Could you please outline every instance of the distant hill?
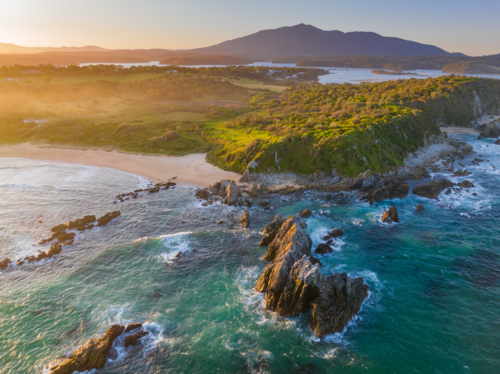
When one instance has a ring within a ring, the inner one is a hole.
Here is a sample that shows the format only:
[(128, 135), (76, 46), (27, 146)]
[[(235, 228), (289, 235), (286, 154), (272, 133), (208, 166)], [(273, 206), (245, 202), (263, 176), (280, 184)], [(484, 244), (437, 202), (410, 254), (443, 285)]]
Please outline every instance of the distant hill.
[(216, 55), (238, 54), (268, 59), (280, 56), (356, 56), (360, 55), (369, 56), (413, 56), (450, 55), (450, 53), (438, 47), (415, 42), (393, 37), (385, 37), (372, 32), (357, 32), (325, 31), (310, 25), (300, 24), (295, 26), (262, 31), (243, 37), (231, 40), (209, 47), (189, 50), (193, 53)]
[(73, 47), (27, 47), (19, 46), (14, 44), (6, 43), (0, 43), (0, 54), (33, 54), (45, 52), (95, 52), (106, 51), (106, 49), (99, 47), (95, 46)]

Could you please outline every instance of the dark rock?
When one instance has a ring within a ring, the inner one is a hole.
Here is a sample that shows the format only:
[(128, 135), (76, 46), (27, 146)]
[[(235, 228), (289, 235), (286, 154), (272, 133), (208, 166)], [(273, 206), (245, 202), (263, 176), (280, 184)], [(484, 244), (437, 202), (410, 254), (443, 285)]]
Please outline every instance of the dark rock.
[(264, 236), (260, 243), (260, 245), (268, 245), (274, 240), (280, 229), (285, 220), (281, 214), (279, 214), (274, 217), (273, 221), (266, 225), (262, 233), (263, 233)]
[(142, 323), (137, 322), (139, 323), (134, 323), (127, 325), (127, 326), (124, 332), (127, 333), (138, 328), (140, 328), (142, 327)]
[(453, 175), (453, 177), (462, 177), (467, 176), (471, 174), (471, 172), (470, 172), (465, 169), (461, 170), (457, 170)]
[(144, 336), (148, 335), (148, 332), (143, 330), (139, 330), (141, 331), (137, 331), (136, 333), (125, 337), (124, 342), (125, 349), (126, 348), (135, 344), (138, 340)]
[(471, 188), (475, 187), (473, 183), (472, 184), (469, 180), (465, 180), (462, 182), (458, 183), (458, 186), (464, 188)]
[(271, 209), (269, 206), (265, 206), (264, 209), (265, 210), (267, 211)]
[(425, 207), (424, 209), (424, 205), (421, 204), (416, 206), (416, 210), (417, 212), (421, 212), (424, 211)]
[(318, 245), (315, 250), (315, 253), (319, 254), (323, 254), (332, 253), (332, 248), (327, 244), (322, 243)]
[(362, 200), (369, 201), (371, 204), (375, 202), (380, 202), (387, 199), (398, 198), (405, 198), (409, 191), (409, 184), (403, 183), (385, 179), (377, 183), (373, 192), (361, 198)]
[(270, 204), (270, 201), (266, 199), (262, 199), (264, 200), (259, 201), (259, 205), (261, 206), (265, 206)]
[(479, 135), (485, 138), (498, 138), (500, 135), (500, 122), (498, 121), (494, 121), (488, 124), (487, 124), (483, 130)]
[(50, 374), (71, 374), (77, 371), (82, 372), (100, 368), (104, 366), (107, 360), (107, 356), (111, 348), (113, 343), (124, 331), (125, 327), (120, 325), (113, 325), (99, 338), (95, 338), (90, 340), (72, 354), (69, 358), (65, 359), (62, 363), (51, 369)]
[(399, 222), (399, 217), (396, 205), (392, 205), (384, 214), (382, 218), (382, 220), (384, 223), (388, 223)]
[(267, 261), (272, 261), (279, 255), (281, 251), (290, 251), (294, 248), (300, 248), (300, 253), (309, 255), (311, 246), (312, 244), (306, 231), (307, 225), (300, 217), (296, 217), (292, 215), (282, 224), (276, 236), (269, 246), (264, 258)]
[(204, 200), (208, 200), (211, 196), (210, 192), (209, 190), (205, 188), (206, 189), (201, 189), (196, 192), (195, 195), (197, 197)]
[(320, 260), (311, 256), (309, 258), (312, 265), (317, 265), (322, 266), (322, 264)]
[(310, 322), (310, 326), (318, 337), (322, 338), (326, 335), (338, 332), (342, 332), (347, 323), (358, 313), (364, 300), (368, 297), (369, 287), (364, 282), (362, 278), (351, 279), (346, 273), (341, 274), (337, 273), (329, 277), (321, 276), (321, 281), (319, 285), (320, 292), (311, 304), (312, 314)]
[(446, 189), (454, 186), (454, 183), (450, 181), (443, 178), (438, 180), (437, 181), (433, 180), (425, 184), (419, 185), (413, 189), (413, 193), (419, 196), (429, 198), (435, 199), (439, 196), (442, 191)]
[(344, 232), (342, 229), (338, 228), (337, 229), (333, 229), (328, 235), (332, 238), (338, 238), (343, 236)]
[(450, 188), (446, 190), (445, 194), (448, 195), (452, 193), (452, 191)]
[(313, 212), (309, 209), (305, 209), (304, 211), (299, 212), (299, 217), (306, 218), (307, 218), (311, 216)]
[(363, 179), (359, 179), (357, 180), (348, 188), (354, 190), (359, 190), (362, 186), (364, 181)]
[(10, 263), (11, 263), (13, 262), (9, 259), (6, 259), (0, 262), (0, 271), (2, 271), (6, 269)]
[(239, 221), (244, 228), (248, 228), (250, 224), (250, 216), (248, 211), (245, 211), (242, 217)]
[(477, 196), (477, 193), (472, 193), (473, 196)]
[(478, 140), (483, 139), (483, 138), (480, 134), (477, 138)]
[(495, 140), (494, 144), (496, 145), (500, 145), (500, 139), (496, 139), (498, 140)]

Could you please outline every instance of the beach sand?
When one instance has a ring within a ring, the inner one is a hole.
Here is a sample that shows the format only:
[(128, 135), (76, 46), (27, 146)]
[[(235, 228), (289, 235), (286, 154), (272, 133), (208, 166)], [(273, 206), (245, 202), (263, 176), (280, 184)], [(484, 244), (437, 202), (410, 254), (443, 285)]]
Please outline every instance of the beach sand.
[(176, 176), (175, 182), (182, 185), (190, 185), (200, 187), (204, 187), (223, 179), (238, 180), (241, 176), (236, 173), (224, 171), (206, 162), (204, 154), (194, 154), (183, 156), (157, 156), (122, 153), (115, 151), (70, 149), (38, 146), (28, 143), (0, 147), (0, 157), (13, 157), (64, 162), (116, 169), (148, 178), (155, 182), (165, 182)]

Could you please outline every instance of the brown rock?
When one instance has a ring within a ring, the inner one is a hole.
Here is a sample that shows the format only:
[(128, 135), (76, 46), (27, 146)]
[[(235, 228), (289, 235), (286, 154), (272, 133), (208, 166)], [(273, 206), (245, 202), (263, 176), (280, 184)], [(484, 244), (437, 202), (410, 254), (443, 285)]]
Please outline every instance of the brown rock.
[(142, 323), (138, 322), (139, 323), (134, 323), (127, 325), (127, 326), (124, 332), (127, 333), (138, 328), (140, 328), (142, 327)]
[(328, 234), (331, 238), (338, 238), (343, 236), (344, 232), (342, 229), (338, 228), (333, 230)]
[(417, 212), (421, 212), (424, 211), (425, 207), (424, 209), (424, 205), (421, 204), (416, 206), (416, 210)]
[(148, 332), (146, 331), (140, 330), (136, 332), (137, 333), (125, 337), (124, 342), (124, 346), (127, 347), (128, 347), (135, 344), (141, 337), (148, 335)]
[(91, 339), (78, 349), (69, 357), (50, 371), (51, 374), (71, 374), (77, 371), (82, 372), (100, 368), (104, 366), (107, 360), (107, 355), (111, 348), (113, 343), (124, 331), (125, 327), (120, 325), (113, 325), (99, 338)]
[(248, 211), (245, 211), (242, 217), (239, 221), (244, 228), (248, 228), (250, 224), (250, 216)]
[(115, 211), (113, 212), (109, 212), (105, 214), (105, 215), (98, 219), (97, 218), (98, 225), (99, 227), (107, 225), (110, 222), (121, 215), (120, 211)]
[(310, 217), (311, 216), (313, 212), (309, 209), (305, 209), (304, 211), (300, 212), (299, 213), (299, 217), (306, 218)]
[(274, 239), (285, 220), (281, 214), (279, 214), (274, 217), (273, 221), (266, 225), (262, 233), (263, 233), (264, 236), (260, 243), (260, 245), (269, 245)]
[(51, 246), (50, 249), (47, 254), (49, 258), (53, 257), (53, 256), (58, 254), (62, 251), (62, 247), (61, 245), (56, 243)]
[(276, 236), (270, 244), (266, 253), (263, 258), (267, 261), (272, 261), (283, 251), (289, 251), (297, 247), (301, 253), (309, 255), (311, 246), (312, 244), (306, 231), (307, 225), (300, 217), (296, 217), (292, 215), (283, 223)]
[(6, 259), (0, 262), (0, 270), (2, 271), (6, 269), (10, 263), (11, 263), (13, 262), (9, 259)]
[(51, 228), (51, 231), (54, 232), (58, 232), (66, 230), (66, 225), (62, 224), (55, 226)]
[(387, 223), (400, 222), (396, 205), (392, 205), (384, 214), (382, 218), (383, 223)]

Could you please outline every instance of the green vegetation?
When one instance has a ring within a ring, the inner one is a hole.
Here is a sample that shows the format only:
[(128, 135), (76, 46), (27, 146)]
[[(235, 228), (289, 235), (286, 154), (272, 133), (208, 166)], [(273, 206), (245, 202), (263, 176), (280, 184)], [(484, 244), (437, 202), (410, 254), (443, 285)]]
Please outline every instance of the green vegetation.
[[(208, 151), (207, 160), (224, 169), (243, 173), (250, 161), (258, 161), (258, 171), (292, 171), (306, 174), (337, 169), (345, 175), (354, 175), (367, 170), (378, 172), (389, 170), (402, 164), (407, 155), (425, 144), (432, 136), (441, 134), (437, 123), (466, 126), (479, 114), (478, 105), (484, 113), (498, 111), (500, 107), (500, 81), (452, 76), (421, 80), (414, 79), (356, 85), (344, 84), (323, 85), (309, 82), (324, 72), (320, 70), (298, 68), (227, 67), (178, 70), (171, 69), (166, 73), (140, 71), (119, 73), (113, 70), (98, 81), (94, 69), (86, 70), (90, 81), (82, 82), (83, 71), (76, 69), (76, 76), (72, 76), (63, 68), (60, 75), (43, 72), (38, 81), (0, 82), (0, 143), (16, 143), (30, 141), (36, 143), (61, 144), (87, 148), (119, 149), (124, 151), (176, 155)], [(25, 121), (32, 118), (51, 120), (45, 123)], [(142, 80), (125, 78), (141, 76)], [(52, 77), (50, 82), (44, 76)]]

